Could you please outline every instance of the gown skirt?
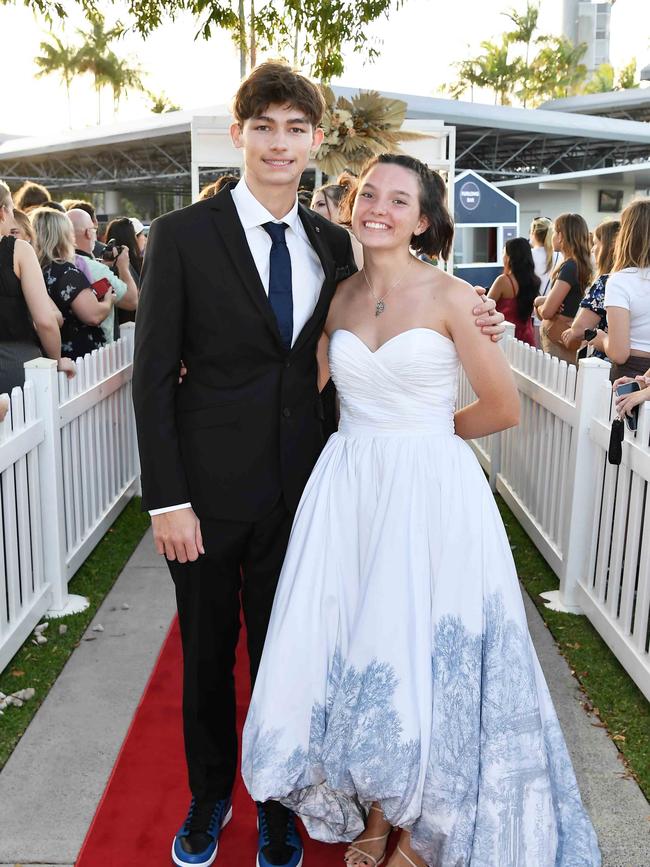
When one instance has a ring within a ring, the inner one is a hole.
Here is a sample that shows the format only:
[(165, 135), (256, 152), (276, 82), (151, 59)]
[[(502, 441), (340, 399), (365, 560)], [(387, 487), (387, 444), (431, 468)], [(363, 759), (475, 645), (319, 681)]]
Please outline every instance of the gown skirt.
[(527, 628), (521, 593), (507, 536), (487, 481), (469, 445), (454, 434), (453, 419), (459, 362), (452, 341), (432, 329), (421, 328), (404, 331), (372, 353), (354, 333), (338, 329), (330, 341), (330, 365), (341, 403), (340, 430), (330, 437), (306, 487), (296, 515), (276, 596), (260, 669), (244, 731), (242, 772), (254, 800), (278, 799), (298, 814), (311, 837), (324, 842), (351, 841), (364, 830), (365, 813), (377, 801), (392, 825), (411, 830), (411, 845), (431, 867), (596, 867), (601, 863), (595, 833), (583, 806), (567, 749)]

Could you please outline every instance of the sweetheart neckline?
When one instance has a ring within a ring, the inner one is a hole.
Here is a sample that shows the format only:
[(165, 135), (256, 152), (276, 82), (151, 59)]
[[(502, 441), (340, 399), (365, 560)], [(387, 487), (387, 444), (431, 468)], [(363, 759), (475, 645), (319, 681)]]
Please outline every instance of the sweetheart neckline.
[(369, 354), (374, 355), (386, 346), (394, 341), (398, 338), (410, 333), (420, 331), (428, 332), (441, 338), (455, 348), (455, 344), (451, 339), (434, 329), (426, 327), (415, 327), (401, 331), (389, 338), (381, 344), (373, 351), (359, 335), (349, 329), (341, 328), (336, 328), (330, 336), (330, 340), (339, 332), (343, 332), (351, 335), (367, 350)]

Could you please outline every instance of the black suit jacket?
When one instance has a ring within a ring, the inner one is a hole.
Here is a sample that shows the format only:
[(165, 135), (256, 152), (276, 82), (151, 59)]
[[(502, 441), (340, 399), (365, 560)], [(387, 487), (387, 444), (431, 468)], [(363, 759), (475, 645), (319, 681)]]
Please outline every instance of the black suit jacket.
[[(133, 391), (142, 474), (143, 509), (155, 509), (190, 501), (199, 517), (250, 521), (262, 517), (282, 497), (293, 511), (324, 442), (324, 411), (317, 390), (316, 347), (337, 282), (356, 271), (348, 232), (299, 205), (300, 218), (323, 267), (325, 278), (315, 310), (289, 352), (283, 347), (277, 324), (252, 256), (229, 189), (224, 189), (216, 196), (159, 218), (152, 223), (144, 265), (136, 327)], [(189, 371), (182, 385), (178, 386), (179, 360), (185, 361)]]

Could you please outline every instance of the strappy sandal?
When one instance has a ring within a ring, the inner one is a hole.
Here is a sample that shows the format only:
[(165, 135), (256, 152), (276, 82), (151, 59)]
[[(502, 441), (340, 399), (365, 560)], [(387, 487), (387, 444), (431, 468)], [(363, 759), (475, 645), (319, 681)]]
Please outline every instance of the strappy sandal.
[(419, 867), (415, 863), (404, 851), (400, 846), (398, 842), (397, 849), (397, 850), (406, 861), (413, 867)]
[[(361, 838), (354, 843), (359, 844), (382, 841), (385, 843), (383, 853), (377, 858), (362, 850), (356, 845), (350, 844), (344, 856), (344, 861), (352, 867), (359, 861), (350, 862), (347, 857), (349, 853), (358, 853), (359, 860), (366, 860), (371, 863), (369, 867), (378, 867), (384, 862), (386, 855), (387, 842), (389, 837), (392, 832), (392, 827), (383, 836)], [(369, 809), (384, 813), (381, 809), (372, 805)]]

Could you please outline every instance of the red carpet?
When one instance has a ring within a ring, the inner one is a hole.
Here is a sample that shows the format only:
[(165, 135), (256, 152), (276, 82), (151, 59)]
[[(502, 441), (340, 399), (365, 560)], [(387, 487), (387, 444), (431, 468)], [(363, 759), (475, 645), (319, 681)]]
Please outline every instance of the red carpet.
[[(184, 818), (189, 802), (184, 759), (181, 717), (181, 649), (178, 622), (174, 620), (139, 705), (76, 863), (76, 867), (167, 867), (172, 863), (170, 855), (172, 837)], [(234, 791), (233, 819), (223, 832), (215, 867), (254, 867), (256, 860), (256, 843), (255, 808), (239, 778)], [(312, 842), (301, 827), (305, 848), (304, 867), (328, 867), (342, 863), (344, 846), (329, 846)], [(241, 733), (249, 697), (246, 651), (242, 631), (236, 672), (238, 715), (238, 728)]]

